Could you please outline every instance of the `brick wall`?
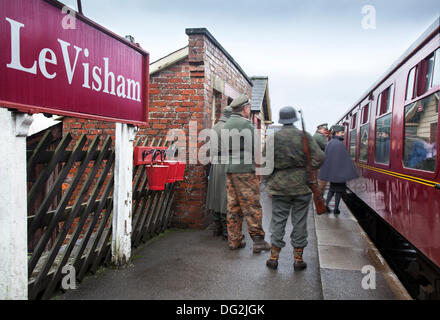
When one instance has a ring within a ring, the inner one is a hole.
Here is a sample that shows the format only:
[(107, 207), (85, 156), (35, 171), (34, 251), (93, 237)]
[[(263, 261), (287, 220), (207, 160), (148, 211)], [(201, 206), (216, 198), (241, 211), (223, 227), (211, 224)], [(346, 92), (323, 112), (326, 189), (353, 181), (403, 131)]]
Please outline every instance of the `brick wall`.
[[(223, 92), (214, 91), (214, 74), (235, 92), (248, 94), (250, 98), (252, 89), (250, 84), (234, 64), (224, 53), (206, 34), (190, 34), (188, 44), (189, 54), (185, 59), (151, 75), (150, 80), (150, 91), (149, 122), (147, 126), (139, 128), (138, 137), (143, 138), (148, 137), (165, 138), (169, 129), (183, 129), (188, 138), (190, 121), (196, 121), (198, 131), (211, 127), (212, 108), (214, 95), (216, 108), (224, 108), (228, 102), (228, 96)], [(184, 181), (175, 190), (175, 215), (172, 222), (174, 226), (189, 228), (205, 228), (211, 220), (211, 215), (207, 211), (205, 205), (207, 186), (207, 168), (201, 164), (187, 164)], [(72, 118), (66, 117), (63, 122), (63, 129), (64, 133), (71, 132), (77, 139), (83, 132), (92, 135), (101, 134), (114, 136), (115, 124), (111, 123)], [(190, 152), (201, 147), (204, 143), (202, 141), (191, 145), (187, 139), (187, 159)], [(219, 110), (215, 110), (218, 118)]]

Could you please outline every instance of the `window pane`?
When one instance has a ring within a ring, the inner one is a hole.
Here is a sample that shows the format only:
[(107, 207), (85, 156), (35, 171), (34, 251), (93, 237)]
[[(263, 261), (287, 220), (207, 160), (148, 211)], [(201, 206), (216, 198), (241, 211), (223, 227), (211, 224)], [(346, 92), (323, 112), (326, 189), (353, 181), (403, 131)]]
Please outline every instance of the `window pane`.
[(368, 125), (365, 125), (361, 127), (360, 132), (360, 147), (359, 160), (362, 161), (368, 161)]
[(406, 98), (406, 100), (411, 100), (413, 97), (414, 87), (415, 75), (416, 67), (414, 67), (409, 73), (407, 85)]
[(433, 86), (440, 85), (440, 49), (437, 49), (435, 53), (435, 68), (433, 76), (433, 83), (432, 81)]
[(437, 133), (438, 127), (437, 123), (438, 119), (439, 91), (405, 107), (405, 132), (404, 155), (403, 161), (405, 166), (409, 168), (417, 169), (434, 172), (437, 165), (436, 161), (437, 147)]
[(432, 87), (431, 84), (431, 80), (433, 75), (434, 59), (434, 55), (432, 55), (428, 58), (427, 63), (427, 71), (425, 77), (425, 88), (424, 92), (426, 92)]
[(352, 130), (350, 134), (350, 154), (353, 160), (355, 159), (356, 151), (356, 142), (357, 134), (356, 130)]
[(390, 138), (391, 118), (391, 114), (389, 114), (376, 120), (376, 133), (375, 156), (375, 162), (385, 164), (389, 164), (390, 148)]
[(392, 110), (393, 100), (394, 95), (393, 88), (394, 90), (394, 85), (391, 85), (388, 89), (388, 98), (385, 112), (383, 113), (386, 113)]
[(351, 125), (350, 129), (354, 129), (356, 127), (357, 119), (357, 113), (356, 113), (352, 116), (351, 121)]
[(362, 116), (362, 124), (364, 124), (368, 121), (369, 111), (369, 104), (363, 107)]
[(379, 116), (381, 113), (380, 114), (381, 106), (382, 93), (381, 93), (378, 98), (377, 107), (377, 111), (376, 115)]

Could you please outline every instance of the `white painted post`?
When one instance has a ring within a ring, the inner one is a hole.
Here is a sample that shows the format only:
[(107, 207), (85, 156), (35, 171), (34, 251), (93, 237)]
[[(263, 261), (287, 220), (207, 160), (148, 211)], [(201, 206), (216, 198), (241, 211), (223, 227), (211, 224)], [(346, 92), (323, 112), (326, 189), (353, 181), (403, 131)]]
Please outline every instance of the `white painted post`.
[(0, 127), (3, 131), (0, 135), (0, 246), (0, 300), (22, 300), (28, 298), (27, 220), (26, 160), (26, 136), (33, 119), (31, 115), (12, 112), (0, 107)]
[(126, 264), (130, 258), (131, 250), (132, 211), (132, 183), (133, 161), (133, 142), (137, 132), (138, 128), (132, 125), (116, 123), (115, 146), (115, 162), (114, 189), (112, 243), (112, 263), (119, 266)]

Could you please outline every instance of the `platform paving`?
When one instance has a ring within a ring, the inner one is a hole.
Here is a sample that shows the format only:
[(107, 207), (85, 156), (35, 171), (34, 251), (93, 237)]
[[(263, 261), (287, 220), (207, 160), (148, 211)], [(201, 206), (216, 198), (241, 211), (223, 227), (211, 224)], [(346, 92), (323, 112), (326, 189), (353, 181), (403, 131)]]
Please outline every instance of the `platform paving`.
[[(270, 252), (256, 254), (252, 253), (252, 242), (246, 231), (246, 248), (234, 251), (228, 250), (226, 241), (212, 237), (212, 230), (185, 230), (173, 229), (134, 250), (132, 254), (133, 259), (126, 268), (120, 269), (105, 268), (96, 274), (86, 277), (77, 289), (58, 295), (55, 299), (68, 300), (92, 300), (96, 299), (113, 300), (145, 299), (152, 300), (285, 300), (360, 299), (405, 299), (405, 295), (398, 280), (390, 281), (392, 277), (376, 255), (372, 254), (371, 243), (363, 236), (355, 219), (344, 205), (340, 215), (328, 214), (317, 216), (310, 210), (308, 218), (309, 246), (305, 249), (304, 257), (308, 264), (308, 269), (295, 273), (292, 266), (293, 260), (289, 238), (291, 227), (289, 219), (285, 237), (287, 246), (281, 251), (278, 270), (270, 270), (265, 264)], [(377, 265), (376, 290), (363, 290), (361, 284), (363, 276), (361, 268), (367, 264)], [(271, 199), (262, 191), (263, 221), (267, 241), (270, 236), (269, 229), (271, 210)]]

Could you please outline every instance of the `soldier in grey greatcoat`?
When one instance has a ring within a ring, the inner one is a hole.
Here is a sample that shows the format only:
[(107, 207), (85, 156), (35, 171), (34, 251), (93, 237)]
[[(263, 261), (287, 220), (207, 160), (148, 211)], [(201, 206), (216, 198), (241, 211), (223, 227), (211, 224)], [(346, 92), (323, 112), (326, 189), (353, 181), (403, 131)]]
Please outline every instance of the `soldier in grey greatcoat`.
[[(280, 251), (286, 244), (283, 240), (286, 225), (290, 212), (293, 230), (290, 236), (292, 245), (294, 249), (294, 270), (300, 270), (306, 268), (306, 264), (303, 259), (303, 249), (308, 245), (308, 238), (306, 221), (310, 202), (312, 198), (312, 192), (308, 185), (306, 156), (303, 147), (303, 132), (292, 124), (298, 120), (295, 108), (288, 106), (280, 109), (279, 123), (283, 124), (283, 128), (274, 134), (274, 142), (273, 155), (267, 153), (266, 158), (273, 157), (274, 165), (274, 170), (272, 174), (263, 178), (267, 191), (272, 198), (272, 216), (270, 228), (271, 236), (271, 255), (266, 265), (271, 268), (276, 269), (278, 265), (278, 259)], [(310, 135), (306, 134), (309, 144), (312, 169), (318, 169), (324, 161), (324, 153)]]
[[(214, 236), (222, 236), (225, 241), (228, 237), (226, 221), (227, 205), (226, 176), (226, 164), (221, 164), (221, 148), (222, 144), (221, 137), (221, 131), (232, 113), (232, 108), (228, 106), (223, 109), (223, 114), (213, 128), (216, 134), (217, 140), (217, 150), (211, 150), (211, 165), (209, 177), (207, 196), (207, 208), (212, 210), (213, 218), (215, 224), (214, 231)], [(215, 157), (217, 161), (212, 161)]]
[[(328, 135), (328, 123), (324, 123), (317, 126), (317, 130), (313, 136), (314, 139), (322, 150), (324, 152), (328, 141), (327, 135)], [(321, 180), (318, 179), (318, 186), (322, 193), (324, 193), (327, 183), (327, 181)]]
[(322, 150), (323, 151), (325, 151), (325, 148), (327, 144), (327, 138), (328, 124), (326, 123), (322, 124), (317, 126), (317, 130), (313, 136), (314, 139)]

